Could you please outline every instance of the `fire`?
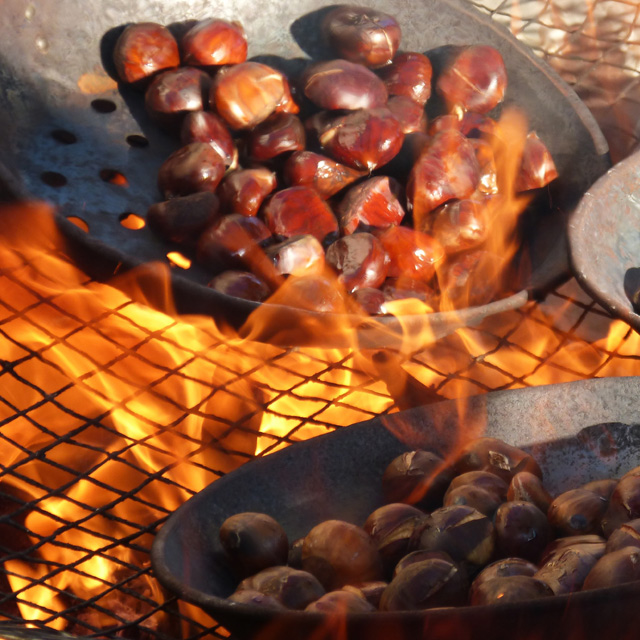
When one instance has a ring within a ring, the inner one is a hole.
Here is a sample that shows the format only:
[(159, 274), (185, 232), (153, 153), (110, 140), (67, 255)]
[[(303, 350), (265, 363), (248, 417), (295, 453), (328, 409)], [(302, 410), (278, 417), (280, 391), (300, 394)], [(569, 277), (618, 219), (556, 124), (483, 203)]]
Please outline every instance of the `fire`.
[[(93, 281), (67, 258), (48, 206), (26, 203), (3, 212), (0, 248), (0, 329), (4, 338), (1, 406), (1, 490), (28, 507), (3, 534), (4, 570), (23, 619), (61, 629), (70, 627), (65, 612), (71, 604), (80, 608), (72, 629), (101, 630), (141, 618), (155, 628), (170, 625), (165, 613), (152, 613), (149, 605), (131, 609), (111, 585), (144, 593), (148, 601), (162, 602), (163, 596), (148, 570), (148, 551), (158, 524), (195, 492), (252, 458), (352, 423), (419, 404), (497, 389), (546, 384), (599, 375), (638, 375), (638, 337), (623, 324), (600, 316), (581, 340), (571, 324), (571, 293), (554, 293), (544, 304), (507, 312), (444, 337), (406, 323), (396, 350), (360, 346), (357, 326), (330, 326), (314, 320), (302, 329), (320, 344), (303, 348), (280, 346), (296, 335), (275, 324), (264, 305), (239, 333), (217, 325), (208, 317), (176, 317), (168, 287), (168, 268), (153, 264), (106, 284)], [(503, 216), (523, 206), (519, 201), (496, 211), (508, 242), (514, 222)], [(20, 544), (36, 562), (12, 551), (12, 530), (20, 531)], [(323, 337), (342, 331), (342, 344), (336, 347), (321, 346)], [(161, 273), (166, 286), (150, 291), (143, 283)], [(209, 626), (212, 622), (186, 604), (184, 614)], [(502, 126), (522, 130), (518, 116), (509, 115)], [(269, 330), (281, 340), (270, 343), (261, 340)], [(504, 253), (508, 244), (493, 249)]]

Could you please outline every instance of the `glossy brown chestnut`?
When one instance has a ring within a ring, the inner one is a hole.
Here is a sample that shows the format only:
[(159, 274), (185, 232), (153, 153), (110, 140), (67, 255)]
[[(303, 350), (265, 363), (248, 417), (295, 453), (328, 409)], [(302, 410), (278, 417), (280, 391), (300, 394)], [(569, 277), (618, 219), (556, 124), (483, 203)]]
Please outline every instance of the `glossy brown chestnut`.
[(288, 277), (269, 300), (273, 303), (314, 312), (327, 313), (345, 313), (344, 297), (334, 278), (327, 277), (322, 274)]
[(520, 170), (517, 176), (515, 187), (517, 191), (524, 191), (544, 187), (558, 177), (558, 172), (553, 159), (547, 147), (540, 139), (535, 132), (529, 132), (525, 142)]
[(488, 471), (498, 476), (508, 483), (515, 474), (521, 471), (528, 471), (542, 478), (542, 472), (539, 465), (530, 454), (499, 439), (488, 437), (481, 437), (473, 440), (462, 448), (454, 464), (455, 469), (459, 473), (478, 470)]
[(385, 295), (380, 288), (366, 287), (357, 290), (351, 294), (353, 299), (356, 303), (360, 312), (363, 312), (367, 315), (381, 315), (387, 313), (385, 305), (386, 299)]
[(477, 138), (471, 138), (470, 141), (475, 153), (479, 168), (479, 179), (477, 188), (479, 193), (486, 195), (494, 195), (499, 192), (498, 177), (498, 172), (493, 148), (486, 140)]
[(321, 242), (337, 236), (338, 230), (338, 222), (330, 207), (312, 188), (301, 186), (287, 188), (276, 192), (265, 205), (263, 212), (264, 219), (272, 233), (286, 238), (295, 236), (308, 234), (312, 235)]
[(375, 607), (365, 599), (363, 595), (357, 593), (352, 590), (340, 589), (325, 594), (315, 601), (309, 604), (304, 611), (319, 613), (332, 614), (366, 613), (375, 611)]
[(225, 165), (223, 160), (216, 150), (207, 143), (193, 142), (175, 151), (164, 161), (158, 172), (158, 186), (161, 192), (166, 199), (204, 191), (215, 191), (225, 172)]
[(405, 96), (393, 96), (388, 99), (386, 106), (399, 123), (404, 134), (418, 133), (425, 133), (427, 128), (427, 117), (423, 107)]
[(438, 550), (433, 551), (421, 549), (410, 552), (403, 556), (397, 563), (393, 572), (393, 577), (397, 576), (402, 571), (407, 567), (418, 562), (431, 559), (442, 559), (453, 563), (451, 556), (446, 552)]
[(539, 476), (527, 471), (523, 471), (514, 475), (510, 482), (507, 494), (507, 500), (511, 501), (518, 500), (531, 502), (537, 506), (542, 512), (546, 514), (553, 500), (552, 496), (548, 492), (544, 487)]
[(128, 25), (123, 31), (116, 42), (113, 55), (114, 62), (119, 78), (128, 83), (135, 83), (151, 76), (162, 70), (177, 67), (180, 63), (180, 56), (177, 42), (169, 30), (160, 24), (146, 22)]
[(257, 162), (262, 162), (270, 160), (284, 153), (299, 151), (305, 149), (305, 133), (304, 126), (296, 115), (288, 113), (274, 113), (251, 130), (247, 137), (247, 152), (251, 159)]
[(313, 527), (305, 537), (302, 550), (302, 564), (304, 569), (316, 576), (327, 590), (337, 589), (346, 584), (382, 579), (382, 571), (380, 559), (375, 543), (361, 527), (339, 520), (327, 520)]
[(604, 535), (607, 539), (616, 528), (629, 521), (640, 517), (640, 476), (634, 475), (626, 475), (621, 478), (611, 496), (608, 507), (602, 519), (602, 526)]
[(451, 255), (479, 247), (487, 238), (489, 234), (489, 223), (486, 209), (482, 201), (471, 199), (461, 199), (448, 202), (439, 207), (424, 219), (424, 224), (429, 228), (432, 235), (439, 243), (447, 255)]
[(272, 517), (264, 513), (245, 512), (232, 515), (224, 521), (220, 528), (219, 533), (220, 542), (237, 575), (241, 577), (246, 577), (269, 567), (284, 564), (287, 558), (289, 545), (286, 533), (280, 524)]
[[(211, 86), (210, 103), (232, 129), (249, 129), (263, 121), (279, 107), (288, 103), (291, 99), (287, 80), (283, 74), (269, 66), (256, 62), (249, 61), (224, 67), (217, 73)], [(289, 107), (290, 113), (293, 107)]]
[(313, 235), (307, 234), (292, 237), (280, 243), (274, 244), (266, 248), (266, 254), (273, 262), (276, 272), (283, 275), (323, 274), (325, 266), (325, 253), (322, 245)]
[(599, 558), (606, 552), (606, 540), (601, 536), (593, 534), (582, 534), (580, 535), (557, 538), (549, 543), (542, 555), (540, 561), (540, 567), (561, 554), (567, 549), (580, 549)]
[(178, 197), (151, 205), (147, 212), (147, 221), (153, 230), (167, 240), (181, 244), (191, 243), (195, 242), (198, 236), (204, 229), (213, 224), (219, 216), (219, 200), (216, 194), (209, 192), (201, 192), (185, 196)]
[(359, 229), (384, 228), (399, 224), (405, 216), (405, 211), (400, 201), (401, 187), (397, 181), (386, 176), (377, 176), (368, 179), (348, 189), (336, 209), (336, 213), (342, 234), (349, 235)]
[(326, 156), (310, 151), (295, 151), (286, 161), (283, 168), (283, 177), (286, 184), (290, 186), (307, 186), (315, 189), (322, 198), (326, 199), (334, 195), (359, 178), (366, 175), (365, 171), (358, 170), (337, 162)]
[(269, 285), (251, 272), (232, 270), (226, 271), (216, 276), (208, 283), (208, 287), (226, 295), (251, 301), (262, 302), (268, 298), (271, 292)]
[(205, 66), (237, 64), (246, 61), (248, 47), (246, 35), (242, 26), (239, 22), (230, 22), (213, 18), (199, 21), (186, 32), (182, 38), (180, 43), (183, 56), (183, 63), (187, 65)]
[(458, 606), (466, 603), (467, 581), (465, 572), (453, 562), (440, 558), (432, 558), (411, 564), (397, 574), (382, 595), (380, 605), (381, 611), (401, 611), (420, 610), (438, 607)]
[(509, 558), (504, 558), (493, 562), (480, 571), (473, 580), (470, 588), (469, 597), (472, 602), (474, 599), (474, 592), (478, 590), (481, 586), (489, 580), (519, 575), (522, 576), (534, 576), (538, 570), (538, 566), (522, 558), (514, 557)]
[(499, 603), (521, 602), (554, 595), (552, 591), (548, 585), (535, 577), (524, 575), (511, 576), (492, 579), (482, 583), (478, 588), (474, 590), (470, 602), (471, 606), (487, 605)]
[(346, 60), (339, 59), (312, 64), (303, 74), (301, 82), (305, 96), (319, 108), (330, 110), (347, 110), (370, 109), (382, 107), (386, 104), (388, 95), (385, 85), (376, 74), (360, 64), (353, 63)]
[(568, 547), (555, 554), (541, 566), (535, 577), (548, 585), (556, 596), (581, 590), (588, 574), (603, 554), (595, 555), (582, 545), (576, 547)]
[(495, 530), (497, 551), (504, 557), (515, 556), (520, 557), (535, 563), (539, 561), (542, 553), (553, 536), (552, 529), (544, 513), (532, 503), (523, 501), (510, 501), (502, 504), (495, 513)]
[(440, 503), (445, 492), (453, 476), (453, 471), (444, 459), (432, 451), (414, 450), (402, 454), (393, 459), (385, 469), (382, 479), (382, 489), (384, 497), (387, 502), (404, 502), (426, 509), (433, 508)]
[(348, 293), (364, 287), (378, 287), (384, 282), (387, 272), (387, 255), (380, 241), (370, 233), (363, 232), (350, 235), (340, 238), (331, 244), (326, 250), (326, 263), (336, 272), (338, 280)]
[(362, 597), (374, 607), (374, 609), (378, 609), (382, 594), (388, 585), (388, 583), (383, 581), (370, 581), (353, 585), (345, 585), (344, 590), (356, 593)]
[(210, 144), (222, 157), (227, 169), (233, 169), (237, 166), (238, 158), (237, 148), (226, 124), (221, 118), (211, 111), (193, 111), (185, 114), (182, 123), (180, 134), (182, 144), (186, 145), (195, 142), (202, 142)]
[(617, 529), (612, 532), (607, 541), (606, 546), (606, 552), (608, 553), (622, 548), (627, 546), (631, 546), (640, 548), (640, 519), (635, 519), (623, 524)]
[(494, 48), (487, 45), (473, 45), (464, 48), (457, 53), (436, 80), (436, 90), (445, 100), (450, 107), (458, 107), (464, 110), (486, 113), (499, 104), (503, 99), (507, 84), (507, 74), (502, 55)]
[(248, 216), (256, 216), (264, 200), (277, 187), (277, 179), (275, 173), (263, 167), (248, 169), (239, 169), (231, 172), (226, 175), (219, 186), (217, 192), (221, 201), (221, 206), (230, 212), (237, 213)]
[(416, 529), (415, 535), (410, 545), (414, 549), (423, 549), (433, 551), (443, 551), (449, 554), (454, 562), (463, 562), (473, 567), (485, 566), (493, 556), (495, 546), (494, 533), (494, 526), (490, 518), (470, 507), (462, 505), (455, 505), (436, 509), (425, 517)]
[(402, 147), (404, 136), (400, 125), (387, 108), (378, 108), (376, 109), (363, 109), (335, 119), (330, 126), (320, 133), (319, 139), (323, 150), (336, 160), (355, 168), (371, 171), (386, 164), (396, 156)]
[(415, 52), (404, 52), (396, 55), (390, 64), (380, 69), (379, 74), (383, 80), (390, 96), (404, 96), (421, 106), (425, 105), (431, 94), (432, 66), (430, 60), (425, 55)]
[(145, 93), (145, 107), (147, 112), (156, 123), (164, 127), (172, 127), (180, 125), (185, 114), (190, 112), (201, 111), (206, 106), (210, 83), (210, 78), (206, 73), (198, 69), (190, 67), (181, 67), (177, 69), (170, 69), (159, 74), (152, 80)]
[(227, 270), (249, 270), (254, 271), (253, 266), (260, 263), (260, 258), (268, 260), (260, 246), (261, 243), (270, 238), (271, 234), (269, 230), (263, 222), (257, 218), (238, 214), (230, 214), (224, 216), (201, 234), (197, 247), (197, 259), (199, 263), (215, 272), (219, 272)]
[(424, 216), (449, 200), (469, 198), (477, 187), (480, 177), (480, 170), (473, 146), (463, 134), (454, 129), (447, 129), (437, 134), (425, 148), (411, 170), (407, 184), (407, 199), (409, 210), (413, 212), (415, 227), (424, 228)]
[(390, 15), (371, 8), (349, 5), (342, 5), (329, 12), (323, 21), (321, 28), (329, 44), (340, 57), (372, 67), (382, 66), (390, 62), (398, 49), (401, 38), (401, 30), (397, 21)]
[(245, 604), (261, 608), (271, 609), (283, 611), (286, 609), (282, 603), (272, 596), (265, 594), (253, 589), (242, 589), (231, 594), (228, 598), (229, 601), (240, 604)]
[(608, 500), (609, 500), (618, 483), (618, 479), (609, 478), (592, 481), (584, 484), (582, 488), (593, 492)]
[(480, 470), (476, 470), (461, 473), (453, 478), (450, 483), (445, 496), (450, 492), (464, 485), (470, 485), (488, 492), (494, 495), (501, 501), (505, 501), (508, 489), (508, 484), (500, 477), (490, 471)]
[(388, 275), (395, 278), (402, 277), (417, 279), (426, 283), (434, 277), (436, 267), (444, 260), (444, 250), (438, 241), (430, 234), (421, 232), (405, 226), (393, 226), (376, 233), (389, 258)]
[(456, 488), (446, 492), (442, 506), (465, 505), (471, 507), (483, 514), (492, 517), (502, 502), (496, 495), (472, 484), (464, 484)]
[(316, 577), (306, 571), (295, 569), (285, 566), (278, 566), (265, 569), (254, 575), (244, 579), (237, 588), (238, 592), (246, 589), (255, 590), (274, 598), (288, 609), (302, 610), (312, 602), (324, 595), (325, 590)]
[(608, 506), (608, 501), (597, 494), (582, 488), (567, 490), (555, 498), (549, 507), (547, 514), (549, 522), (561, 535), (598, 534), (602, 533), (601, 520)]

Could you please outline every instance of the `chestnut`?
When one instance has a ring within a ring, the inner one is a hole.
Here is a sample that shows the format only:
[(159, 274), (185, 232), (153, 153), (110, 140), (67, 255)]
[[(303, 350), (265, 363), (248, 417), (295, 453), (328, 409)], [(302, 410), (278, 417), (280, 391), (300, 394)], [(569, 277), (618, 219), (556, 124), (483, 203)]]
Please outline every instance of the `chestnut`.
[(425, 133), (427, 128), (427, 118), (423, 107), (405, 96), (392, 96), (387, 101), (386, 105), (394, 117), (400, 124), (401, 130), (404, 134), (421, 133)]
[(282, 527), (273, 517), (263, 513), (245, 512), (233, 515), (226, 519), (220, 527), (219, 536), (222, 547), (237, 575), (244, 577), (254, 574), (266, 568), (286, 563), (288, 552), (288, 541), (287, 536)]
[(399, 199), (401, 194), (401, 187), (397, 181), (386, 176), (377, 176), (368, 179), (348, 189), (344, 196), (336, 208), (336, 212), (342, 233), (346, 235), (353, 233), (359, 229), (367, 229), (371, 227), (384, 228), (399, 224), (405, 215), (404, 209)]
[(351, 296), (361, 312), (367, 315), (382, 315), (387, 312), (385, 305), (386, 299), (385, 295), (381, 289), (372, 287), (365, 287), (352, 292)]
[(446, 492), (442, 506), (465, 505), (471, 507), (483, 514), (492, 517), (496, 510), (503, 502), (497, 495), (471, 484), (463, 484), (456, 488)]
[(553, 500), (551, 496), (545, 489), (539, 476), (528, 471), (521, 471), (513, 476), (509, 485), (507, 493), (507, 500), (512, 501), (516, 500), (532, 502), (546, 515)]
[(200, 142), (193, 142), (176, 150), (163, 162), (158, 171), (158, 186), (165, 199), (181, 196), (204, 191), (215, 191), (225, 172), (225, 164), (219, 153), (208, 144)]
[(462, 448), (454, 464), (457, 473), (464, 473), (468, 471), (481, 470), (488, 471), (498, 476), (508, 483), (516, 473), (526, 470), (542, 478), (542, 472), (538, 464), (530, 454), (499, 439), (488, 437), (481, 437), (471, 441)]
[(606, 543), (606, 552), (608, 553), (622, 548), (628, 546), (640, 547), (640, 519), (634, 519), (623, 524), (612, 532)]
[(395, 278), (404, 277), (416, 279), (426, 282), (432, 279), (435, 274), (436, 269), (444, 259), (444, 250), (436, 238), (429, 234), (404, 226), (391, 226), (376, 233), (389, 258), (388, 275)]
[(520, 169), (516, 179), (515, 189), (518, 191), (525, 191), (544, 187), (558, 177), (558, 172), (552, 157), (548, 149), (535, 132), (529, 132), (525, 141)]
[(202, 142), (210, 144), (221, 156), (227, 169), (235, 169), (238, 161), (238, 150), (225, 122), (213, 112), (207, 111), (190, 111), (184, 115), (180, 132), (180, 138), (183, 146), (193, 142)]
[(473, 249), (481, 245), (487, 238), (489, 234), (488, 216), (482, 202), (474, 199), (451, 200), (439, 207), (425, 220), (426, 224), (433, 236), (443, 248), (447, 255), (452, 255), (459, 252)]
[(402, 147), (404, 136), (400, 125), (387, 108), (382, 107), (374, 109), (361, 109), (335, 119), (319, 134), (319, 140), (323, 150), (334, 159), (357, 169), (371, 171), (388, 163), (398, 154)]
[(515, 556), (521, 557), (534, 563), (538, 561), (542, 553), (552, 537), (552, 529), (544, 513), (532, 503), (523, 501), (504, 502), (496, 511), (494, 525), (495, 523), (496, 550), (504, 557)]
[(382, 489), (384, 497), (387, 502), (406, 502), (425, 509), (430, 509), (441, 503), (444, 494), (453, 476), (453, 471), (444, 459), (432, 451), (414, 450), (402, 454), (393, 459), (385, 469), (382, 479)]
[(438, 76), (435, 86), (437, 91), (444, 99), (450, 108), (458, 107), (465, 111), (472, 111), (482, 113), (486, 113), (502, 102), (507, 84), (507, 73), (502, 56), (496, 49), (488, 45), (472, 45), (461, 49)]
[(575, 547), (569, 546), (550, 557), (534, 576), (544, 582), (550, 587), (556, 596), (581, 590), (588, 574), (603, 554), (594, 554), (582, 544)]
[(420, 610), (438, 607), (458, 606), (465, 603), (467, 590), (467, 579), (465, 571), (453, 562), (440, 558), (432, 558), (408, 565), (395, 576), (383, 593), (380, 602), (380, 611), (401, 611)]
[(201, 232), (216, 221), (219, 216), (219, 199), (215, 193), (205, 191), (171, 199), (151, 205), (147, 212), (147, 221), (153, 230), (167, 240), (181, 244), (189, 244), (194, 243)]
[(286, 609), (280, 601), (274, 597), (253, 589), (242, 589), (231, 594), (227, 599), (231, 602), (239, 604), (244, 604), (265, 609), (284, 610)]
[(410, 99), (418, 105), (424, 106), (431, 95), (432, 65), (429, 59), (425, 55), (415, 52), (404, 52), (396, 55), (390, 64), (380, 69), (379, 74), (383, 80), (390, 96), (402, 96)]
[(304, 73), (301, 82), (305, 96), (319, 108), (330, 110), (347, 110), (370, 109), (382, 107), (386, 104), (388, 96), (385, 85), (379, 77), (363, 65), (339, 59), (312, 64)]
[(602, 532), (601, 519), (608, 505), (608, 501), (603, 497), (583, 488), (578, 488), (566, 491), (555, 498), (549, 507), (547, 514), (549, 522), (561, 535), (598, 534)]
[(271, 303), (317, 312), (332, 313), (345, 313), (344, 295), (336, 284), (335, 278), (330, 278), (323, 274), (308, 274), (287, 278), (270, 299)]
[(180, 68), (164, 71), (153, 78), (145, 93), (145, 108), (150, 117), (159, 125), (166, 128), (171, 128), (181, 126), (184, 115), (190, 112), (202, 111), (207, 103), (210, 84), (210, 78), (204, 71), (191, 67), (180, 67)]
[(381, 561), (374, 541), (361, 527), (339, 520), (327, 520), (313, 527), (305, 537), (302, 549), (302, 563), (303, 569), (315, 575), (327, 590), (337, 589), (349, 583), (380, 580), (382, 573)]
[(237, 213), (247, 216), (256, 216), (262, 204), (267, 196), (276, 189), (277, 183), (276, 173), (264, 167), (258, 167), (247, 169), (238, 169), (227, 174), (223, 179), (217, 191), (221, 201), (221, 206), (226, 208), (228, 212)]
[[(218, 71), (211, 86), (210, 97), (210, 104), (232, 129), (250, 129), (267, 118), (280, 106), (291, 100), (288, 83), (284, 75), (275, 69), (259, 62), (247, 61), (237, 64), (224, 67)], [(287, 110), (295, 112), (295, 105)]]
[(319, 613), (333, 614), (360, 613), (366, 613), (375, 611), (375, 607), (361, 594), (359, 594), (353, 590), (341, 589), (332, 591), (326, 593), (306, 607), (304, 611)]
[(438, 309), (438, 293), (431, 285), (408, 275), (404, 275), (396, 278), (387, 278), (381, 288), (385, 301), (389, 302), (413, 299), (420, 301), (433, 310)]
[(388, 585), (388, 583), (383, 581), (371, 581), (369, 582), (359, 583), (355, 585), (345, 585), (343, 588), (344, 591), (351, 591), (362, 597), (374, 607), (374, 609), (378, 609), (382, 594)]
[(425, 517), (417, 528), (410, 546), (414, 549), (439, 550), (448, 553), (455, 562), (463, 562), (473, 567), (483, 566), (492, 558), (495, 546), (494, 537), (494, 526), (491, 519), (473, 508), (462, 505), (456, 505), (436, 509)]
[(337, 162), (326, 156), (307, 150), (301, 150), (293, 153), (285, 162), (283, 169), (283, 177), (286, 184), (290, 186), (307, 186), (315, 189), (322, 198), (326, 199), (334, 195), (359, 178), (366, 175), (365, 171), (355, 169)]
[(602, 519), (602, 527), (604, 535), (607, 539), (613, 531), (623, 524), (629, 521), (640, 517), (640, 475), (625, 474), (617, 484), (611, 495), (608, 507)]
[(246, 146), (248, 154), (253, 161), (260, 162), (265, 162), (285, 153), (303, 150), (305, 146), (305, 131), (302, 123), (296, 115), (288, 113), (274, 113), (265, 120), (258, 124), (248, 133)]
[(588, 490), (604, 498), (608, 501), (616, 487), (619, 479), (609, 478), (591, 481), (586, 483), (580, 488)]
[(384, 282), (387, 272), (387, 255), (380, 241), (373, 234), (363, 232), (342, 237), (331, 244), (326, 251), (326, 263), (336, 272), (338, 280), (348, 293), (364, 287), (378, 287)]
[(181, 39), (180, 43), (183, 55), (183, 63), (187, 65), (206, 66), (238, 64), (246, 60), (248, 47), (246, 35), (243, 26), (238, 22), (230, 22), (214, 18), (199, 21), (186, 32)]
[(588, 590), (606, 587), (611, 587), (640, 580), (640, 548), (632, 546), (613, 551), (602, 556), (593, 567), (587, 576), (583, 584), (583, 590)]
[(514, 557), (508, 557), (492, 562), (485, 567), (476, 575), (471, 584), (469, 595), (470, 600), (474, 601), (474, 592), (478, 591), (483, 584), (490, 580), (513, 576), (534, 576), (539, 569), (536, 565), (522, 558)]
[(295, 236), (309, 234), (314, 236), (320, 242), (326, 241), (330, 242), (338, 233), (338, 222), (330, 207), (312, 188), (303, 186), (284, 188), (276, 192), (265, 205), (263, 211), (264, 220), (273, 234), (287, 238)]
[(241, 581), (236, 591), (239, 592), (247, 589), (257, 591), (274, 598), (288, 609), (303, 610), (312, 602), (324, 595), (325, 590), (315, 576), (306, 571), (284, 566), (277, 566), (265, 569)]
[(393, 16), (372, 8), (349, 5), (343, 5), (335, 8), (326, 15), (321, 26), (322, 31), (328, 43), (341, 58), (372, 67), (384, 66), (392, 60), (399, 46), (401, 38), (401, 28)]
[(438, 550), (426, 550), (422, 549), (410, 552), (403, 556), (397, 563), (393, 571), (393, 578), (407, 567), (412, 564), (426, 560), (435, 558), (442, 559), (453, 563), (453, 560), (449, 554), (444, 551)]
[(554, 595), (550, 587), (540, 579), (526, 575), (514, 575), (510, 576), (494, 578), (486, 581), (473, 590), (470, 604), (474, 606), (513, 602), (520, 602)]
[(307, 234), (306, 235), (294, 236), (280, 243), (271, 245), (265, 249), (267, 255), (273, 262), (276, 272), (282, 275), (320, 274), (324, 272), (325, 262), (325, 253), (321, 243), (313, 235)]
[(149, 22), (143, 22), (129, 25), (123, 30), (115, 44), (113, 55), (114, 62), (119, 78), (126, 83), (136, 83), (152, 76), (161, 70), (178, 67), (180, 63), (180, 55), (177, 42), (169, 30), (160, 24)]
[(606, 541), (602, 536), (593, 534), (583, 534), (558, 538), (549, 543), (545, 549), (540, 559), (540, 567), (561, 554), (567, 549), (581, 549), (599, 558), (605, 553), (606, 547)]
[(238, 298), (257, 302), (261, 302), (267, 299), (272, 291), (269, 285), (257, 276), (250, 272), (229, 270), (217, 275), (208, 283), (208, 287), (223, 294)]

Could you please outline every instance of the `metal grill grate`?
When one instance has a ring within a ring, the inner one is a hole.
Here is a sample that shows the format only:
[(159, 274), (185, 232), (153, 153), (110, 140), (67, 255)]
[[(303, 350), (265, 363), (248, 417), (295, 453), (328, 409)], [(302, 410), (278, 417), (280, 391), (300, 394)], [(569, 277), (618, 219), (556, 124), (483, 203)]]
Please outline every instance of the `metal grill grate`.
[[(80, 635), (116, 638), (225, 638), (228, 634), (196, 609), (161, 592), (148, 567), (152, 536), (174, 508), (210, 482), (247, 461), (298, 441), (426, 400), (594, 377), (639, 375), (638, 334), (609, 318), (572, 280), (539, 301), (443, 339), (412, 354), (360, 354), (343, 350), (283, 349), (226, 338), (214, 327), (181, 322), (142, 307), (119, 291), (103, 288), (76, 270), (54, 246), (36, 260), (17, 253), (3, 257), (0, 273), (0, 452), (0, 544), (4, 569), (0, 576), (0, 614), (9, 621), (22, 622), (26, 610), (35, 628), (56, 628)], [(596, 115), (610, 143), (614, 160), (626, 156), (639, 138), (635, 120), (639, 99), (640, 44), (637, 3), (606, 0), (547, 2), (473, 2), (512, 29), (570, 82)], [(52, 288), (48, 268), (55, 257), (69, 266), (65, 288)], [(86, 589), (82, 598), (71, 582), (76, 578)], [(78, 291), (84, 291), (83, 303), (72, 302)]]

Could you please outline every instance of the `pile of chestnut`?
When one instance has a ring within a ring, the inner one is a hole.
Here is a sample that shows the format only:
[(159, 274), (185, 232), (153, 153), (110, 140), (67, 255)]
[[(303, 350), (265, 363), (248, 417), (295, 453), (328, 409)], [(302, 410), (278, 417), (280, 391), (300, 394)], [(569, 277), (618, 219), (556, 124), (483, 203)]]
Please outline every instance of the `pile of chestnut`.
[[(389, 301), (415, 297), (438, 310), (445, 290), (449, 307), (487, 303), (501, 292), (499, 280), (485, 277), (470, 285), (482, 264), (498, 272), (504, 259), (483, 247), (506, 189), (520, 193), (542, 188), (558, 175), (548, 149), (532, 130), (525, 139), (515, 179), (505, 180), (497, 168), (493, 142), (507, 136), (489, 113), (503, 101), (508, 78), (501, 54), (489, 45), (454, 47), (443, 69), (434, 75), (431, 59), (423, 53), (399, 50), (402, 29), (392, 16), (365, 7), (339, 6), (326, 13), (319, 27), (336, 58), (310, 62), (298, 78), (289, 78), (272, 66), (247, 59), (247, 39), (242, 25), (218, 19), (199, 20), (177, 39), (166, 27), (152, 22), (127, 25), (114, 47), (114, 61), (120, 79), (144, 90), (146, 111), (159, 126), (174, 132), (182, 145), (164, 161), (157, 175), (163, 200), (148, 208), (148, 225), (162, 237), (185, 248), (212, 276), (209, 286), (231, 296), (262, 302), (291, 281), (281, 302), (317, 311), (355, 310), (382, 315)], [(442, 105), (441, 114), (428, 120), (425, 108), (433, 89)]]
[(594, 481), (552, 497), (543, 486), (540, 467), (531, 455), (498, 439), (484, 437), (471, 441), (451, 463), (431, 451), (417, 450), (404, 453), (390, 463), (382, 476), (382, 489), (387, 503), (372, 512), (361, 525), (333, 519), (316, 524), (303, 538), (290, 542), (280, 524), (269, 515), (249, 512), (232, 515), (222, 524), (219, 534), (222, 547), (239, 582), (229, 601), (271, 608), (326, 612), (399, 611), (522, 601), (617, 585), (640, 580), (640, 466), (620, 478)]

